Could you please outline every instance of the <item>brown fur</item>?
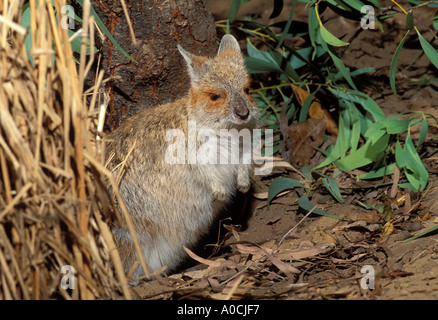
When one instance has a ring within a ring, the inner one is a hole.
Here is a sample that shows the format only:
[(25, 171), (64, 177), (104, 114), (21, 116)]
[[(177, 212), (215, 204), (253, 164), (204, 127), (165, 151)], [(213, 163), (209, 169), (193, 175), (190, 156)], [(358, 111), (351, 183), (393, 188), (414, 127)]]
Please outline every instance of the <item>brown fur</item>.
[[(113, 157), (108, 166), (118, 176), (119, 165), (126, 160), (119, 188), (134, 225), (135, 231), (147, 263), (154, 270), (166, 264), (173, 270), (187, 256), (181, 246), (192, 247), (209, 228), (213, 220), (232, 198), (236, 191), (245, 192), (249, 189), (249, 176), (252, 169), (251, 164), (211, 164), (189, 163), (188, 141), (181, 141), (185, 146), (185, 162), (181, 164), (169, 164), (167, 152), (170, 145), (176, 141), (166, 141), (166, 135), (174, 128), (188, 137), (190, 123), (196, 123), (196, 134), (206, 128), (217, 134), (222, 129), (253, 129), (257, 127), (257, 111), (252, 99), (246, 92), (249, 79), (237, 42), (232, 36), (227, 35), (222, 39), (218, 55), (212, 58), (194, 56), (179, 47), (192, 81), (191, 90), (182, 98), (171, 103), (143, 111), (130, 119), (108, 136), (106, 158)], [(115, 234), (125, 269), (128, 272), (137, 257), (130, 234), (123, 223), (116, 227)], [(143, 275), (143, 270), (139, 267), (133, 276)], [(126, 159), (134, 143), (136, 144), (130, 156)], [(200, 146), (202, 142), (196, 141), (196, 148)]]

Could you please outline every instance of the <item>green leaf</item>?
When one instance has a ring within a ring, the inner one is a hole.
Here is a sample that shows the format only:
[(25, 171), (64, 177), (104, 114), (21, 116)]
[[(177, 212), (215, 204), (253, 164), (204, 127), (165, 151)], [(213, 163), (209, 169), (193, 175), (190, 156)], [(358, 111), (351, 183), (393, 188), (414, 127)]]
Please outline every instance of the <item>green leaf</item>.
[(397, 95), (395, 84), (395, 77), (397, 66), (398, 61), (401, 50), (410, 31), (411, 30), (408, 30), (397, 47), (393, 56), (390, 67), (390, 85), (392, 90), (395, 95)]
[(349, 72), (346, 68), (344, 64), (340, 58), (339, 58), (333, 53), (329, 50), (328, 51), (328, 52), (332, 60), (336, 67), (340, 72), (351, 87), (357, 91), (357, 89), (351, 77)]
[(343, 203), (345, 202), (341, 195), (339, 187), (335, 179), (331, 178), (332, 177), (328, 177), (322, 179), (324, 185), (331, 194), (339, 203)]
[(381, 178), (382, 177), (386, 175), (390, 175), (394, 173), (394, 168), (396, 164), (394, 163), (388, 166), (379, 168), (378, 170), (374, 170), (368, 173), (360, 175), (359, 178), (360, 179), (364, 180)]
[[(71, 42), (71, 44), (72, 50), (78, 53), (82, 52), (81, 51), (82, 41), (82, 35), (78, 35), (80, 36), (76, 36)], [(88, 39), (86, 39), (86, 43), (87, 45), (86, 50), (86, 54), (89, 55), (90, 53), (90, 40)], [(71, 37), (75, 35), (75, 32), (69, 29), (68, 30), (69, 36)], [(94, 52), (97, 52), (98, 50), (95, 46), (94, 48)], [(77, 32), (81, 32), (83, 31), (79, 31)]]
[(301, 78), (295, 70), (287, 60), (282, 54), (278, 52), (273, 50), (269, 50), (268, 52), (276, 62), (277, 64), (285, 75), (289, 77), (294, 81), (298, 83), (302, 82)]
[(241, 5), (249, 1), (250, 0), (232, 0), (231, 3), (229, 17), (229, 21), (232, 22), (235, 18)]
[[(117, 42), (106, 27), (94, 9), (93, 6), (90, 6), (90, 13), (94, 18), (96, 23), (99, 27), (105, 34), (121, 53), (126, 57), (135, 63), (138, 64), (138, 62), (131, 57)], [(83, 8), (83, 0), (77, 0), (77, 1)]]
[(319, 22), (316, 15), (315, 8), (314, 9), (313, 5), (309, 11), (308, 24), (309, 36), (313, 49), (314, 49), (312, 57), (312, 60), (314, 60), (317, 53), (318, 44), (320, 44), (322, 40), (321, 35), (319, 31)]
[(311, 170), (310, 166), (306, 166), (302, 167), (300, 171), (301, 171), (301, 173), (305, 176), (307, 180), (311, 181), (313, 180), (311, 172)]
[(426, 119), (423, 114), (423, 119), (421, 123), (420, 130), (420, 132), (417, 144), (417, 148), (419, 148), (424, 142), (427, 136), (428, 128), (428, 124)]
[(366, 73), (372, 73), (376, 71), (377, 70), (373, 67), (365, 67), (367, 68), (362, 68), (355, 70), (351, 72), (350, 73), (351, 76), (355, 76), (360, 75)]
[(248, 37), (247, 42), (247, 48), (248, 54), (251, 59), (246, 59), (247, 65), (250, 69), (250, 73), (256, 73), (269, 71), (273, 71), (280, 72), (290, 77), (297, 82), (301, 82), (301, 78), (290, 64), (280, 53), (273, 50), (265, 51), (258, 50), (251, 42)]
[(399, 168), (404, 170), (405, 175), (412, 187), (411, 191), (417, 192), (424, 189), (426, 187), (429, 177), (429, 175), (422, 162), (416, 150), (409, 133), (408, 134), (405, 141), (404, 149), (401, 145), (399, 141), (396, 142), (396, 148), (395, 157), (397, 165)]
[(434, 226), (436, 227), (433, 227), (419, 234), (405, 240), (402, 242), (408, 242), (413, 240), (424, 236), (437, 230), (438, 230), (438, 226)]
[[(341, 150), (343, 149), (343, 139), (339, 137), (343, 137), (344, 135), (343, 131), (344, 127), (340, 125), (339, 128), (338, 138), (336, 141), (335, 146), (332, 148), (327, 150), (327, 154), (322, 151), (323, 150), (317, 149), (328, 157), (322, 162), (318, 165), (312, 169), (313, 171), (333, 163), (340, 158), (345, 156), (345, 150)], [(340, 124), (342, 120), (340, 115), (340, 117)]]
[(374, 143), (383, 136), (386, 132), (386, 128), (383, 122), (384, 121), (379, 121), (370, 125), (367, 130), (364, 134), (364, 137), (372, 143)]
[(417, 28), (415, 28), (419, 37), (421, 46), (422, 46), (424, 52), (429, 59), (434, 65), (437, 69), (438, 67), (438, 53), (436, 49), (421, 35)]
[(325, 216), (341, 220), (347, 220), (347, 219), (339, 217), (339, 216), (328, 213), (322, 210), (315, 207), (310, 201), (307, 195), (303, 195), (305, 196), (300, 197), (298, 201), (298, 205), (303, 209), (309, 212), (310, 211), (313, 209), (313, 211), (312, 212), (318, 215)]
[(385, 151), (388, 145), (389, 139), (389, 135), (385, 134), (374, 143), (369, 140), (361, 147), (343, 159), (335, 161), (335, 165), (340, 169), (344, 171), (347, 170), (353, 170), (364, 166), (372, 163), (381, 157), (383, 152)]
[(284, 39), (287, 37), (288, 31), (292, 22), (294, 14), (296, 4), (297, 0), (293, 0), (292, 2), (292, 6), (287, 23), (283, 31), (279, 41), (276, 47), (276, 48), (280, 48), (283, 43)]
[(381, 121), (385, 126), (388, 133), (389, 134), (397, 134), (405, 132), (409, 127), (410, 121), (411, 120), (402, 120), (404, 119), (399, 120), (395, 119), (399, 116), (393, 116), (395, 117), (388, 118)]
[(333, 46), (338, 46), (336, 47), (349, 45), (349, 43), (343, 41), (337, 38), (332, 34), (321, 24), (320, 27), (320, 33), (325, 42)]
[(375, 101), (365, 94), (356, 90), (351, 90), (347, 89), (341, 90), (336, 90), (332, 88), (329, 88), (332, 93), (336, 96), (353, 102), (358, 103), (362, 106), (364, 110), (368, 111), (373, 117), (375, 121), (378, 121), (386, 118), (384, 113)]
[(271, 183), (269, 187), (267, 203), (268, 210), (272, 200), (280, 193), (286, 190), (297, 187), (303, 187), (299, 182), (293, 179), (287, 178), (278, 178)]
[(399, 168), (401, 169), (405, 167), (408, 159), (408, 156), (405, 149), (403, 149), (403, 148), (398, 140), (397, 139), (396, 145), (395, 156), (396, 162)]
[(433, 19), (433, 26), (435, 30), (438, 30), (438, 11), (436, 11), (434, 16)]
[(341, 113), (339, 116), (339, 131), (338, 135), (337, 142), (339, 141), (339, 150), (341, 158), (342, 159), (344, 158), (348, 150), (349, 146), (349, 141), (350, 131), (344, 124), (344, 118)]
[(408, 163), (407, 168), (412, 171), (412, 175), (408, 176), (408, 172), (404, 171), (407, 177), (409, 182), (417, 187), (413, 192), (423, 191), (426, 186), (429, 179), (429, 175), (423, 164), (413, 143), (409, 133), (408, 134), (405, 141), (405, 149), (407, 149), (407, 153), (410, 161)]
[(412, 12), (409, 12), (406, 16), (406, 28), (407, 30), (411, 30), (414, 26), (414, 17)]
[(315, 95), (317, 91), (314, 91), (314, 92), (310, 94), (304, 102), (301, 108), (298, 120), (298, 122), (302, 122), (306, 120), (307, 118), (309, 109)]
[(358, 11), (361, 11), (362, 7), (366, 6), (365, 5), (364, 3), (358, 0), (350, 0), (346, 1), (341, 1), (344, 2)]
[(30, 9), (29, 4), (28, 2), (25, 10), (23, 5), (22, 24), (22, 25), (25, 29), (29, 28), (24, 42), (27, 55), (30, 62), (33, 67), (33, 57), (30, 53), (30, 52), (32, 48), (32, 40), (30, 26)]
[(245, 63), (247, 67), (250, 74), (264, 73), (267, 72), (281, 72), (281, 71), (276, 64), (274, 64), (271, 62), (257, 58), (249, 57), (245, 57)]
[(259, 50), (253, 45), (249, 38), (247, 38), (247, 48), (248, 56), (252, 58), (254, 58), (268, 62), (280, 70), (276, 61), (268, 52)]
[(357, 108), (354, 104), (347, 100), (342, 99), (341, 101), (347, 106), (351, 116), (351, 122), (352, 120), (351, 126), (352, 126), (350, 142), (351, 148), (351, 152), (355, 152), (357, 149), (359, 143), (361, 130), (361, 124), (359, 114), (359, 112)]
[(345, 11), (350, 12), (352, 11), (350, 6), (347, 5), (338, 0), (326, 0), (326, 1), (334, 6), (339, 9)]

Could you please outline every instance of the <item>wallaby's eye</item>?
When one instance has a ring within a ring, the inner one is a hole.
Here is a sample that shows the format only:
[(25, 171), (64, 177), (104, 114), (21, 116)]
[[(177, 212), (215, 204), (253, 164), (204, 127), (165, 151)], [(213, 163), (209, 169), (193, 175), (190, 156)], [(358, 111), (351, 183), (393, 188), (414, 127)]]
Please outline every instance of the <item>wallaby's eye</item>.
[(213, 101), (217, 101), (221, 99), (222, 97), (218, 94), (215, 94), (211, 95), (210, 99)]
[(249, 95), (250, 91), (250, 87), (245, 87), (244, 89), (244, 93), (247, 95)]

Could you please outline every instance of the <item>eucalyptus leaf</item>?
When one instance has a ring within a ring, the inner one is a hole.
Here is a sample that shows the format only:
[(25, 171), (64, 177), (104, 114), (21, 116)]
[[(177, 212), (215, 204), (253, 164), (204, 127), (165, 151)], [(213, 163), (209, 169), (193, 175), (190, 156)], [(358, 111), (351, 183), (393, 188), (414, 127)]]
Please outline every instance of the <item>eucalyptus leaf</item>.
[(407, 30), (411, 30), (414, 26), (414, 17), (412, 12), (409, 12), (406, 16), (406, 28)]
[(396, 116), (382, 120), (382, 122), (385, 126), (388, 133), (389, 134), (397, 134), (405, 132), (409, 127), (410, 123), (410, 120), (402, 119), (401, 120), (397, 119), (395, 119), (399, 116)]
[(436, 11), (433, 18), (433, 26), (435, 30), (438, 30), (438, 11)]
[(419, 37), (420, 43), (422, 47), (424, 52), (429, 59), (434, 65), (437, 69), (438, 67), (438, 53), (436, 49), (425, 39), (424, 38), (416, 28), (415, 28)]
[(357, 91), (357, 89), (351, 77), (349, 72), (342, 61), (342, 60), (329, 50), (328, 51), (328, 52), (332, 60), (336, 67), (341, 73), (350, 86)]
[(410, 31), (411, 30), (408, 30), (400, 42), (395, 51), (391, 62), (390, 69), (390, 85), (392, 90), (395, 95), (397, 95), (396, 89), (395, 86), (395, 77), (397, 66), (398, 61), (401, 50), (403, 46)]
[(345, 46), (350, 44), (337, 38), (332, 34), (321, 24), (320, 26), (320, 30), (321, 36), (324, 40), (327, 43), (333, 46)]
[[(131, 57), (118, 43), (111, 34), (94, 9), (93, 6), (90, 6), (90, 14), (93, 16), (96, 23), (114, 45), (123, 55), (135, 63), (138, 64), (138, 62)], [(83, 0), (77, 0), (77, 1), (83, 8)]]
[(28, 29), (28, 31), (26, 35), (24, 43), (25, 45), (26, 52), (28, 56), (28, 58), (32, 66), (33, 66), (33, 57), (30, 53), (30, 52), (32, 48), (32, 39), (30, 27), (30, 9), (29, 4), (28, 4), (26, 9), (24, 9), (21, 20), (22, 22), (22, 26), (27, 29)]
[(286, 190), (297, 187), (303, 187), (302, 184), (295, 180), (290, 178), (278, 178), (271, 183), (269, 187), (267, 203), (268, 209), (272, 200), (280, 193)]
[(337, 165), (339, 169), (344, 170), (352, 170), (363, 167), (376, 161), (382, 154), (388, 146), (389, 139), (389, 135), (385, 134), (379, 139), (374, 143), (369, 140), (361, 147), (354, 152), (350, 154), (342, 160), (335, 161), (335, 165)]
[(326, 188), (330, 193), (339, 203), (343, 203), (345, 202), (341, 195), (339, 187), (335, 179), (331, 178), (332, 177), (322, 178), (323, 183)]
[(433, 232), (437, 230), (438, 230), (438, 226), (435, 226), (419, 234), (409, 238), (403, 241), (404, 242), (408, 242), (424, 236)]
[(396, 165), (394, 162), (393, 164), (383, 167), (380, 168), (376, 170), (371, 171), (365, 174), (360, 175), (359, 178), (360, 179), (364, 180), (381, 178), (384, 176), (393, 174), (394, 172), (394, 168)]
[(417, 148), (419, 148), (424, 142), (427, 136), (428, 130), (428, 124), (426, 119), (423, 115), (423, 120), (422, 120), (420, 128), (420, 132), (417, 144)]
[(361, 11), (362, 7), (366, 6), (365, 5), (362, 1), (356, 0), (350, 0), (346, 1), (341, 1), (347, 4), (352, 7), (358, 11)]
[(314, 213), (318, 215), (325, 216), (333, 218), (340, 220), (347, 220), (336, 215), (328, 213), (320, 209), (315, 207), (310, 201), (307, 195), (303, 195), (305, 196), (300, 197), (298, 201), (298, 205), (303, 209), (309, 212), (309, 211), (313, 210), (312, 213)]

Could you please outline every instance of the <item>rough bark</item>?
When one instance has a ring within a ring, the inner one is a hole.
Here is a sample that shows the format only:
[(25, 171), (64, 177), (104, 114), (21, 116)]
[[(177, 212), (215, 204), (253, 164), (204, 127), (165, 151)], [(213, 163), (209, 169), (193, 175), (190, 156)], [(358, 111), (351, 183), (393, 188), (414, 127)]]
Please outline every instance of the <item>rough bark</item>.
[(137, 43), (133, 45), (124, 13), (120, 1), (108, 0), (96, 0), (92, 2), (99, 16), (105, 24), (110, 32), (123, 49), (137, 61), (138, 66), (127, 58), (106, 38), (102, 44), (103, 58), (101, 65), (106, 72), (106, 76), (112, 75), (120, 76), (120, 80), (113, 80), (107, 83), (105, 88), (110, 96), (110, 102), (107, 113), (107, 129), (112, 131), (125, 119), (144, 109), (175, 100), (185, 94), (189, 88), (190, 82), (183, 63), (182, 58), (177, 50), (177, 43), (190, 52), (207, 55), (213, 55), (216, 49), (216, 30), (214, 20), (204, 0), (125, 0)]

